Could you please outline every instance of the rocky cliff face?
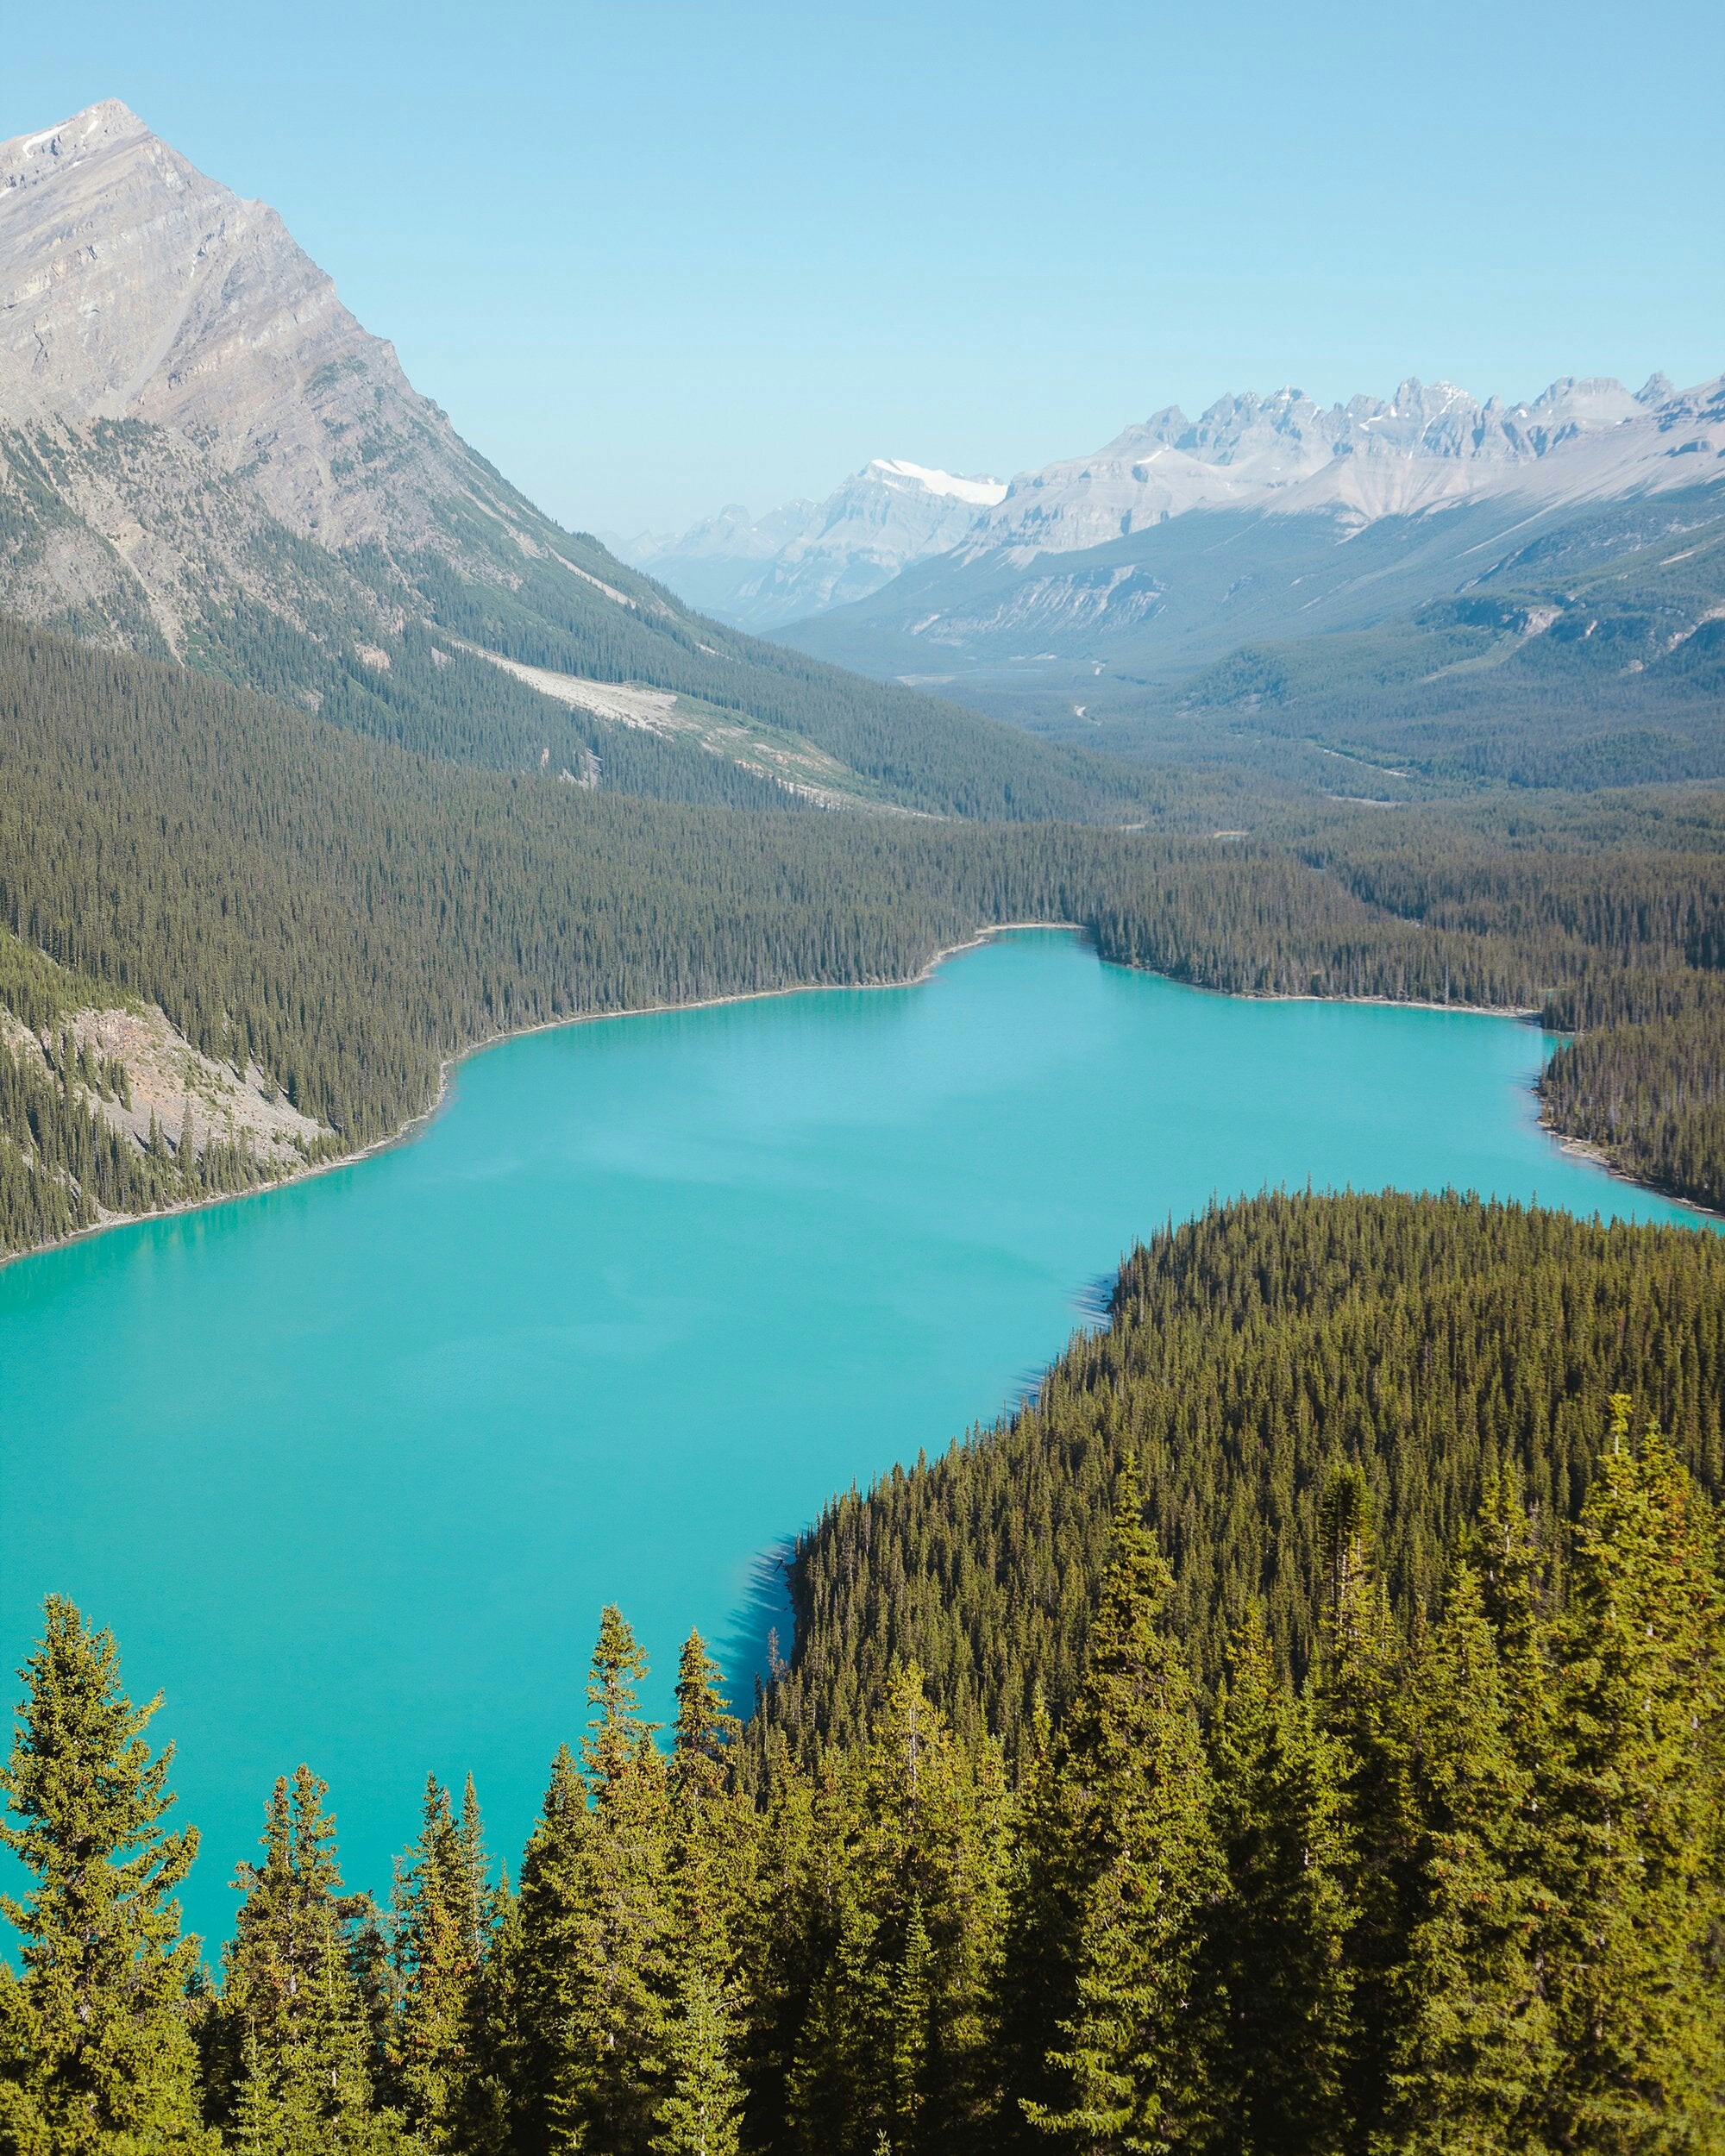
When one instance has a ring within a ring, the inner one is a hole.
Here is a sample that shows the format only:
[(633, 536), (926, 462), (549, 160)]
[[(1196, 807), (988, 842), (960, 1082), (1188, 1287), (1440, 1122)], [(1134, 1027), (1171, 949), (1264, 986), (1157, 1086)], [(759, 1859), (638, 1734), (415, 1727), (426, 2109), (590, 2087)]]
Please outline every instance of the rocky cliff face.
[(334, 548), (370, 541), (408, 548), (436, 542), (439, 504), (454, 496), (524, 527), (518, 502), (467, 449), (438, 408), (411, 388), (390, 344), (366, 332), (340, 301), (329, 278), (298, 247), (276, 212), (206, 178), (120, 103), (108, 100), (56, 127), (0, 146), (0, 414), (16, 423), (49, 417), (87, 428), (100, 421), (139, 421), (166, 429), (203, 452), (221, 472), (242, 478), (267, 512), (294, 532)]
[(86, 637), (185, 658), (211, 647), (261, 652), (279, 624), (332, 650), (399, 631), (439, 564), (468, 581), (514, 589), (525, 573), (565, 570), (571, 541), (466, 446), (439, 408), (409, 383), (391, 344), (363, 329), (276, 213), (204, 176), (122, 104), (108, 100), (54, 127), (0, 145), (0, 607)]

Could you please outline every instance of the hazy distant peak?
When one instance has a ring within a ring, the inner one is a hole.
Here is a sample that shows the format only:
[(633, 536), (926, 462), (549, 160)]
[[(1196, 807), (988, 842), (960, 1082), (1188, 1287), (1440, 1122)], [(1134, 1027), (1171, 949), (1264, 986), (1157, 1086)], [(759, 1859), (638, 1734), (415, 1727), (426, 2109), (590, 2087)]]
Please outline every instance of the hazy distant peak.
[(844, 481), (824, 502), (793, 502), (756, 519), (734, 508), (705, 519), (672, 541), (643, 536), (624, 549), (624, 559), (651, 572), (691, 604), (745, 627), (763, 630), (869, 595), (914, 562), (950, 549), (1009, 494), (1007, 483), (991, 477), (957, 474), (900, 458), (876, 458)]

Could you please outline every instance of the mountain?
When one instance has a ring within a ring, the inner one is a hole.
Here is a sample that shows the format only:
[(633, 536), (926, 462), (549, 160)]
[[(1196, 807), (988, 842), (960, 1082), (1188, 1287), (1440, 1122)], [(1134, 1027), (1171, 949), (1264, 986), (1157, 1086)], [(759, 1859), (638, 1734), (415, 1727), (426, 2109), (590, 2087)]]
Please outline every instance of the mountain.
[(1195, 422), (1172, 406), (1122, 433), (1094, 454), (1018, 477), (963, 544), (966, 559), (1007, 547), (1043, 554), (1085, 550), (1199, 509), (1243, 507), (1289, 514), (1327, 510), (1349, 528), (1490, 494), (1541, 501), (1590, 499), (1692, 479), (1676, 460), (1690, 454), (1725, 455), (1725, 435), (1709, 438), (1721, 423), (1725, 381), (1680, 395), (1657, 374), (1634, 397), (1616, 380), (1564, 379), (1530, 403), (1478, 402), (1452, 384), (1403, 380), (1389, 403), (1362, 395), (1325, 410), (1296, 390), (1220, 398)]
[[(1175, 743), (1225, 737), (1253, 760), (1273, 741), (1318, 743), (1401, 777), (1581, 788), (1725, 777), (1725, 499), (1718, 490), (1697, 490), (1599, 508), (1494, 560), (1460, 592), (1392, 615), (1366, 629), (1246, 643), (1169, 687), (1118, 696), (1106, 734), (1113, 745), (1166, 755)], [(1076, 718), (1060, 732), (1076, 736), (1085, 722)]]
[[(1634, 396), (1613, 381), (1562, 381), (1528, 404), (1479, 404), (1450, 387), (1404, 383), (1389, 405), (1363, 398), (1325, 411), (1298, 395), (1222, 399), (1194, 424), (1173, 411), (1126, 432), (1096, 455), (1019, 477), (954, 551), (913, 566), (868, 600), (784, 629), (782, 640), (839, 663), (946, 691), (1061, 736), (1113, 741), (1108, 717), (1168, 702), (1188, 676), (1245, 646), (1368, 630), (1435, 602), (1533, 573), (1527, 597), (1546, 605), (1578, 561), (1637, 556), (1628, 575), (1652, 565), (1650, 548), (1717, 513), (1725, 473), (1725, 379), (1679, 392), (1659, 375)], [(1695, 593), (1694, 628), (1725, 588), (1712, 557)]]
[(293, 531), (329, 547), (451, 548), (443, 505), (458, 501), (531, 544), (542, 523), (461, 441), (437, 407), (411, 387), (391, 344), (367, 334), (339, 300), (330, 279), (295, 243), (278, 214), (207, 179), (120, 103), (106, 100), (63, 125), (0, 147), (0, 229), (5, 293), (0, 316), (0, 405), (12, 420), (144, 421), (199, 444), (222, 473), (242, 476), (265, 511)]
[(687, 600), (737, 625), (762, 631), (869, 596), (911, 564), (960, 545), (1008, 490), (993, 479), (963, 477), (900, 460), (875, 459), (821, 503), (794, 502), (754, 521), (741, 506), (731, 506), (675, 538), (644, 536), (624, 547), (624, 558), (653, 573)]
[(106, 101), (56, 127), (0, 145), (0, 609), (85, 640), (187, 663), (282, 697), (344, 725), (433, 753), (667, 798), (748, 805), (874, 805), (948, 814), (1109, 817), (1136, 799), (1132, 774), (1032, 743), (947, 705), (866, 683), (706, 621), (585, 535), (562, 530), (461, 440), (442, 412), (409, 383), (391, 345), (362, 329), (276, 214), (205, 177), (120, 103)]

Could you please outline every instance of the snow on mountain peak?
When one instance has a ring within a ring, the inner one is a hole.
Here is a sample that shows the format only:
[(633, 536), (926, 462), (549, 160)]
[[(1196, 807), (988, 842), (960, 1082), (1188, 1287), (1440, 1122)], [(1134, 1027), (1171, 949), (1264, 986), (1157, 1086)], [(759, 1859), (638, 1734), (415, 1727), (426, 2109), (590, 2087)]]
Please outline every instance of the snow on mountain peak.
[(906, 460), (875, 458), (866, 468), (867, 473), (911, 479), (934, 494), (953, 498), (978, 507), (993, 507), (1003, 499), (1007, 491), (1006, 483), (986, 477), (968, 477), (921, 466)]

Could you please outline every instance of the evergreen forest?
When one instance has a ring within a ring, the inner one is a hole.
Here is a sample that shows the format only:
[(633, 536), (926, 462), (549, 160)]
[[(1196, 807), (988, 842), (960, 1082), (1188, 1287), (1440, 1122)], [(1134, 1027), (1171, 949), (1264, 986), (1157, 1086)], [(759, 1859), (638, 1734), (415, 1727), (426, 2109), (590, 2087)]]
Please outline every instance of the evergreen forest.
[(542, 1813), (512, 1875), (493, 1863), (476, 1796), (430, 1783), (386, 1903), (344, 1883), (326, 1785), (304, 1764), (264, 1793), (262, 1829), (217, 1973), (181, 1929), (174, 1894), (197, 1853), (197, 1831), (173, 1816), (171, 1745), (152, 1748), (157, 1702), (128, 1695), (113, 1639), (55, 1598), (26, 1667), (0, 1831), (28, 1882), (5, 1906), (22, 1952), (0, 1978), (0, 2149), (37, 2156), (159, 2151), (654, 2156), (1023, 2152), (1711, 2152), (1725, 2147), (1725, 1630), (1718, 1513), (1668, 1438), (1622, 1394), (1596, 1401), (1595, 1466), (1572, 1518), (1553, 1519), (1510, 1461), (1497, 1458), (1450, 1542), (1422, 1620), (1396, 1605), (1371, 1474), (1337, 1445), (1313, 1493), (1315, 1569), (1303, 1674), (1292, 1678), (1263, 1600), (1242, 1599), (1209, 1688), (1195, 1680), (1175, 1578), (1145, 1513), (1132, 1451), (1118, 1456), (1082, 1660), (1057, 1720), (1039, 1703), (1013, 1757), (989, 1728), (957, 1728), (908, 1659), (873, 1689), (864, 1725), (806, 1764), (775, 1729), (747, 1772), (722, 1677), (697, 1633), (684, 1646), (668, 1733), (641, 1714), (642, 1652), (620, 1611), (605, 1610), (592, 1660), (586, 1733), (552, 1761)]

